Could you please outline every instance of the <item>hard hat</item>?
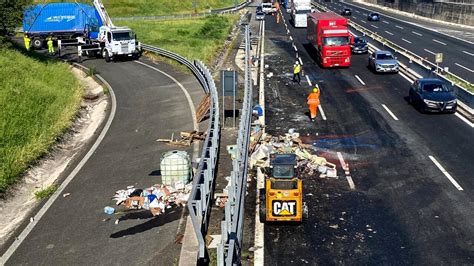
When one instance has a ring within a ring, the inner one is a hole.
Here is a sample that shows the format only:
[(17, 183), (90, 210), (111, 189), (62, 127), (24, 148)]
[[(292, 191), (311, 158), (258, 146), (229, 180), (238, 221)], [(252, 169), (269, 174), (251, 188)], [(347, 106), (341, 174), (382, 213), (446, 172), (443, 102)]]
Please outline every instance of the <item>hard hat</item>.
[(316, 88), (313, 88), (313, 92), (318, 92), (318, 87), (314, 87)]
[(296, 61), (295, 65), (296, 63), (298, 66), (299, 62), (300, 61)]

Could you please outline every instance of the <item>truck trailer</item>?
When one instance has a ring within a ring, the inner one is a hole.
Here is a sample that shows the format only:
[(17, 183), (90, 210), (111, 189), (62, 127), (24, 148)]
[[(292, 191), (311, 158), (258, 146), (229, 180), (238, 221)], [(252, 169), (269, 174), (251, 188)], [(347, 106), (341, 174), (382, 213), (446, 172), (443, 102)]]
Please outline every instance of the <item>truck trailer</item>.
[(136, 39), (134, 32), (128, 27), (118, 27), (114, 26), (106, 11), (104, 6), (100, 0), (93, 0), (93, 6), (87, 4), (71, 3), (66, 2), (39, 4), (27, 8), (24, 14), (23, 25), (24, 34), (27, 34), (32, 40), (34, 48), (38, 49), (42, 48), (46, 38), (51, 37), (57, 40), (59, 55), (64, 47), (69, 46), (73, 46), (77, 47), (79, 61), (81, 61), (83, 56), (102, 56), (108, 62), (119, 57), (130, 57), (137, 59), (141, 54), (141, 45)]
[(291, 3), (291, 19), (295, 28), (300, 27), (307, 27), (307, 16), (312, 10), (311, 4), (311, 0), (292, 0)]
[(315, 12), (308, 15), (307, 21), (307, 39), (315, 48), (319, 62), (318, 63), (323, 67), (349, 67), (351, 62), (351, 45), (353, 37), (349, 32), (347, 19), (333, 12), (323, 12), (319, 13)]

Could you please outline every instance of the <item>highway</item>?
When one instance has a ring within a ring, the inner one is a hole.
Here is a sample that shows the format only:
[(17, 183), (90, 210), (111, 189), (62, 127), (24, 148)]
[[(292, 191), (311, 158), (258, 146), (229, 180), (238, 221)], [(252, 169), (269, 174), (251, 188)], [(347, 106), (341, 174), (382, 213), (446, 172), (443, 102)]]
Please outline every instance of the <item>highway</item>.
[(443, 53), (444, 59), (440, 66), (449, 68), (449, 71), (472, 83), (474, 82), (474, 43), (449, 36), (430, 30), (426, 27), (391, 16), (393, 15), (378, 11), (381, 15), (381, 20), (377, 22), (371, 22), (367, 20), (368, 13), (372, 12), (366, 6), (359, 7), (356, 3), (348, 2), (341, 3), (337, 2), (319, 2), (335, 12), (340, 13), (344, 6), (352, 9), (352, 16), (348, 17), (354, 22), (368, 29), (377, 33), (385, 38), (410, 51), (435, 63), (435, 53)]
[[(117, 214), (111, 219), (103, 212), (104, 206), (115, 206), (111, 198), (117, 190), (133, 185), (138, 188), (144, 188), (161, 182), (158, 171), (162, 153), (174, 149), (166, 144), (155, 141), (159, 138), (169, 138), (171, 134), (194, 129), (191, 111), (185, 96), (177, 81), (188, 91), (194, 105), (198, 105), (205, 93), (193, 75), (179, 73), (167, 64), (156, 65), (142, 58), (139, 62), (127, 61), (107, 64), (103, 59), (84, 61), (85, 66), (95, 66), (98, 72), (112, 87), (117, 99), (117, 107), (113, 121), (104, 139), (87, 162), (65, 189), (64, 193), (71, 193), (68, 197), (59, 197), (51, 206), (41, 219), (36, 221), (36, 225), (9, 259), (6, 265), (24, 265), (28, 264), (43, 265), (113, 265), (118, 264), (139, 265), (150, 264), (171, 265), (178, 260), (181, 245), (175, 243), (176, 235), (185, 228), (181, 224), (182, 208), (168, 209), (166, 215), (154, 217), (147, 211)], [(150, 65), (174, 77), (175, 81), (159, 71), (146, 67)], [(114, 224), (116, 218), (120, 218), (120, 223)], [(193, 153), (190, 147), (187, 152)]]
[[(288, 23), (290, 34), (287, 35), (284, 23), (276, 24), (273, 17), (266, 16), (265, 63), (269, 65), (267, 71), (276, 75), (266, 80), (267, 132), (274, 135), (284, 134), (290, 128), (294, 128), (302, 135), (305, 142), (314, 145), (317, 153), (338, 164), (338, 169), (341, 174), (339, 153), (345, 163), (349, 164), (356, 190), (351, 190), (344, 176), (338, 179), (321, 179), (315, 176), (304, 179), (304, 199), (309, 207), (309, 219), (299, 225), (283, 224), (266, 224), (264, 231), (264, 254), (265, 265), (324, 264), (472, 264), (474, 251), (472, 240), (474, 236), (474, 200), (471, 192), (474, 188), (472, 158), (474, 158), (473, 128), (455, 115), (421, 114), (405, 101), (410, 83), (399, 74), (377, 75), (367, 69), (367, 55), (354, 55), (350, 68), (322, 69), (315, 63), (313, 50), (305, 39), (306, 29), (295, 29)], [(305, 76), (300, 86), (291, 82), (291, 68), (295, 60), (295, 52), (289, 40), (289, 35), (294, 39), (299, 54), (304, 62), (303, 69), (312, 84), (317, 83), (321, 88), (321, 105), (325, 114), (326, 121), (319, 112), (317, 122), (310, 122), (307, 113), (306, 97), (311, 89)], [(284, 11), (287, 23), (288, 16)]]

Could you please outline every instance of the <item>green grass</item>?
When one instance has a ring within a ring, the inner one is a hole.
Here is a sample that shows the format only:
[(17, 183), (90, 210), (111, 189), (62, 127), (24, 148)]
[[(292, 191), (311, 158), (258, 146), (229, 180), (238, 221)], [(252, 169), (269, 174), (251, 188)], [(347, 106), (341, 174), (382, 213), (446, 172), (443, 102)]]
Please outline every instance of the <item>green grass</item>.
[(15, 183), (20, 175), (36, 160), (47, 152), (61, 134), (69, 127), (81, 100), (82, 90), (79, 83), (68, 69), (68, 65), (46, 59), (37, 55), (26, 56), (14, 48), (0, 45), (0, 162), (0, 194), (4, 193), (9, 186)]
[(238, 19), (238, 15), (215, 15), (199, 18), (179, 20), (153, 21), (120, 21), (120, 25), (126, 25), (132, 28), (137, 34), (140, 41), (147, 44), (156, 46), (179, 54), (189, 59), (199, 59), (209, 64), (216, 53), (223, 45), (233, 26)]
[[(183, 14), (196, 12), (192, 4), (196, 1), (196, 11), (199, 12), (206, 12), (210, 9), (216, 9), (234, 6), (236, 2), (239, 4), (243, 2), (243, 0), (103, 0), (104, 6), (106, 7), (108, 14), (112, 17), (143, 16), (158, 16), (176, 14)], [(80, 0), (77, 2), (92, 3), (92, 0)], [(60, 2), (60, 0), (46, 0), (46, 2)], [(45, 0), (35, 0), (35, 2), (41, 3)], [(64, 2), (71, 2), (69, 0)]]
[(37, 191), (34, 193), (35, 197), (37, 200), (41, 200), (47, 198), (48, 198), (54, 194), (54, 192), (57, 190), (58, 186), (53, 184), (41, 190)]

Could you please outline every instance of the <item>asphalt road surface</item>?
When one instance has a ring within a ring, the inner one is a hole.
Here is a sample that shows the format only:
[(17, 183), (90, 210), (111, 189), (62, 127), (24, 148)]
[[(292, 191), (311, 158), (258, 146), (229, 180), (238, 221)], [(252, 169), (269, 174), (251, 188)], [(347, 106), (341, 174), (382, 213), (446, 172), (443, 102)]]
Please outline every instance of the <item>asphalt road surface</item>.
[(356, 3), (348, 3), (332, 2), (330, 3), (319, 3), (327, 6), (331, 10), (339, 14), (345, 6), (352, 8), (352, 16), (348, 17), (354, 22), (370, 30), (378, 33), (378, 34), (404, 48), (435, 63), (435, 53), (443, 53), (444, 57), (443, 61), (440, 66), (445, 67), (449, 67), (449, 71), (472, 83), (474, 82), (474, 46), (473, 42), (468, 42), (455, 38), (430, 30), (429, 27), (423, 25), (424, 21), (419, 21), (419, 23), (408, 22), (400, 16), (396, 17), (391, 14), (380, 12), (381, 16), (380, 21), (372, 22), (367, 20), (368, 13), (370, 13), (370, 8)]
[[(299, 132), (306, 143), (313, 144), (317, 154), (338, 165), (339, 179), (322, 179), (316, 176), (304, 176), (304, 198), (309, 208), (309, 219), (299, 225), (283, 224), (265, 224), (264, 265), (282, 265), (305, 264), (313, 265), (342, 264), (474, 264), (474, 204), (472, 193), (474, 182), (472, 178), (474, 153), (473, 128), (454, 115), (421, 114), (405, 101), (410, 83), (398, 74), (376, 75), (367, 69), (367, 55), (354, 55), (350, 68), (322, 69), (315, 62), (312, 47), (306, 44), (305, 29), (295, 29), (289, 24), (290, 34), (295, 40), (298, 51), (304, 63), (303, 70), (313, 84), (318, 83), (321, 88), (321, 102), (327, 121), (323, 119), (320, 111), (316, 122), (310, 122), (305, 98), (312, 89), (304, 76), (300, 85), (291, 82), (295, 54), (283, 23), (276, 24), (273, 16), (266, 17), (265, 63), (270, 65), (266, 72), (273, 72), (274, 76), (266, 79), (266, 96), (268, 133), (275, 135), (283, 134), (293, 127)], [(351, 190), (341, 168), (338, 151), (349, 166), (356, 190)], [(433, 161), (431, 156), (463, 190), (459, 190)]]
[[(165, 215), (153, 218), (148, 211), (120, 214), (108, 220), (102, 209), (106, 206), (115, 206), (111, 199), (116, 190), (123, 189), (130, 184), (141, 189), (161, 182), (158, 171), (162, 153), (174, 149), (166, 144), (155, 142), (159, 138), (168, 138), (174, 133), (193, 130), (193, 123), (189, 106), (183, 93), (176, 83), (161, 73), (132, 61), (107, 63), (102, 59), (83, 62), (87, 66), (95, 66), (97, 70), (112, 86), (117, 98), (117, 110), (109, 131), (94, 154), (63, 192), (72, 193), (67, 198), (59, 197), (18, 248), (7, 263), (9, 265), (23, 265), (27, 264), (42, 265), (117, 265), (141, 265), (148, 264), (171, 265), (177, 262), (181, 246), (174, 243), (182, 214), (182, 209), (176, 208), (167, 211)], [(195, 105), (199, 103), (204, 94), (202, 88), (193, 76), (178, 72), (168, 65), (161, 64), (155, 66), (177, 79), (188, 91)], [(114, 224), (116, 218), (120, 218), (120, 224)], [(143, 59), (146, 64), (154, 64)]]

